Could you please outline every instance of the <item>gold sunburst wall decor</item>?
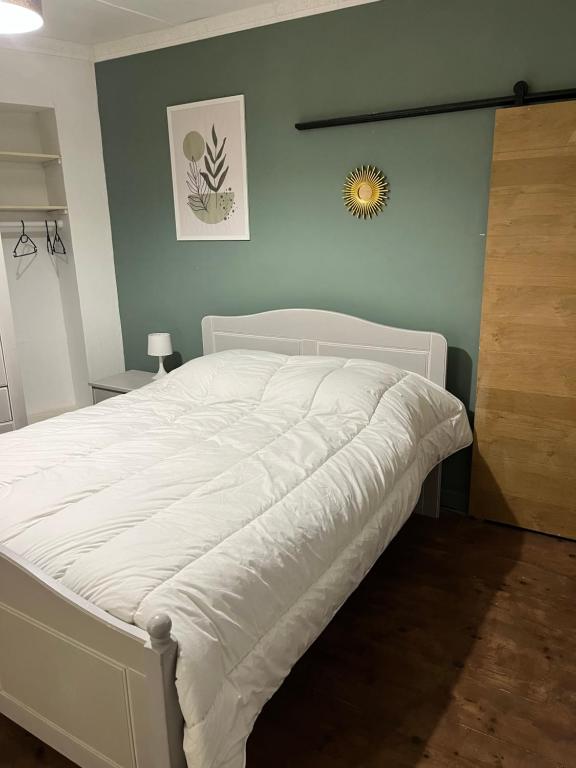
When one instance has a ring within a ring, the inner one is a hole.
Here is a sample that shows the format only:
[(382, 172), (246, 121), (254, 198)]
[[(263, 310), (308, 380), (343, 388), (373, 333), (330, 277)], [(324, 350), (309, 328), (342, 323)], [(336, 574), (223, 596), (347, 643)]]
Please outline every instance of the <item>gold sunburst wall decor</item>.
[(346, 207), (350, 213), (361, 219), (371, 218), (379, 214), (387, 203), (388, 199), (389, 185), (385, 175), (373, 165), (358, 167), (348, 174), (343, 190), (343, 196)]

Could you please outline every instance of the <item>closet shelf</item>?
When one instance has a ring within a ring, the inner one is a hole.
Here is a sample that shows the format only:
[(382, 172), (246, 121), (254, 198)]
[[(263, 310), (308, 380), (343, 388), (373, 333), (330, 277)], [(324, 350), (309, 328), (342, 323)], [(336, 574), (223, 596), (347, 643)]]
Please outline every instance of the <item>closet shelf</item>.
[(0, 212), (30, 212), (34, 211), (45, 212), (57, 212), (55, 211), (66, 213), (67, 211), (67, 206), (61, 205), (39, 204), (41, 205), (0, 205)]
[(0, 150), (0, 162), (31, 163), (35, 163), (44, 164), (55, 161), (61, 161), (61, 156), (57, 154), (34, 153), (5, 151)]

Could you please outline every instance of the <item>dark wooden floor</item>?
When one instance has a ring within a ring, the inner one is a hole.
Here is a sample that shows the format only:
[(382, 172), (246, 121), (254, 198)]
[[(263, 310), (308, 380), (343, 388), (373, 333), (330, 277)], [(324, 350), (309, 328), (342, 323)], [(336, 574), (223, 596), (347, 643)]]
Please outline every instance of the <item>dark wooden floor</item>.
[[(302, 660), (264, 710), (249, 741), (248, 768), (574, 768), (576, 764), (576, 543), (462, 518), (444, 518), (439, 521), (413, 518), (385, 553), (373, 571)], [(72, 765), (5, 720), (0, 720), (0, 767), (5, 768), (68, 768)]]

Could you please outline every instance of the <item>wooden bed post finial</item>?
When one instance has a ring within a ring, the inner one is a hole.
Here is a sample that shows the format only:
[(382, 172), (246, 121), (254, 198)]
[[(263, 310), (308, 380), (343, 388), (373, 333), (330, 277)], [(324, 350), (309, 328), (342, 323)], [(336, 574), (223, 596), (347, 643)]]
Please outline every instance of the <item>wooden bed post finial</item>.
[(147, 631), (150, 637), (151, 645), (154, 650), (160, 652), (172, 646), (174, 642), (171, 637), (172, 620), (167, 614), (161, 613), (153, 616), (147, 623)]
[(175, 680), (176, 661), (178, 649), (177, 641), (171, 637), (172, 619), (165, 613), (154, 614), (148, 621), (146, 627), (150, 640), (151, 652), (147, 653), (149, 662), (149, 703), (151, 707), (150, 734), (152, 753), (150, 765), (159, 766), (163, 768), (186, 768), (186, 762), (182, 748), (183, 736), (183, 719), (178, 699)]

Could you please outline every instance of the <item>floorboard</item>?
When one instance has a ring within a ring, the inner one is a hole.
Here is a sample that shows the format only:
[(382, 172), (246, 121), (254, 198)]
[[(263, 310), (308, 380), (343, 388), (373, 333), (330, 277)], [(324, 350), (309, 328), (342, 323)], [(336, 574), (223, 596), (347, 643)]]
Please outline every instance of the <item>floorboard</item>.
[[(466, 518), (444, 517), (439, 521), (413, 517), (339, 614), (299, 663), (260, 716), (248, 745), (248, 768), (570, 768), (576, 764), (576, 543)], [(0, 719), (0, 768), (71, 768), (71, 764), (4, 719)]]

